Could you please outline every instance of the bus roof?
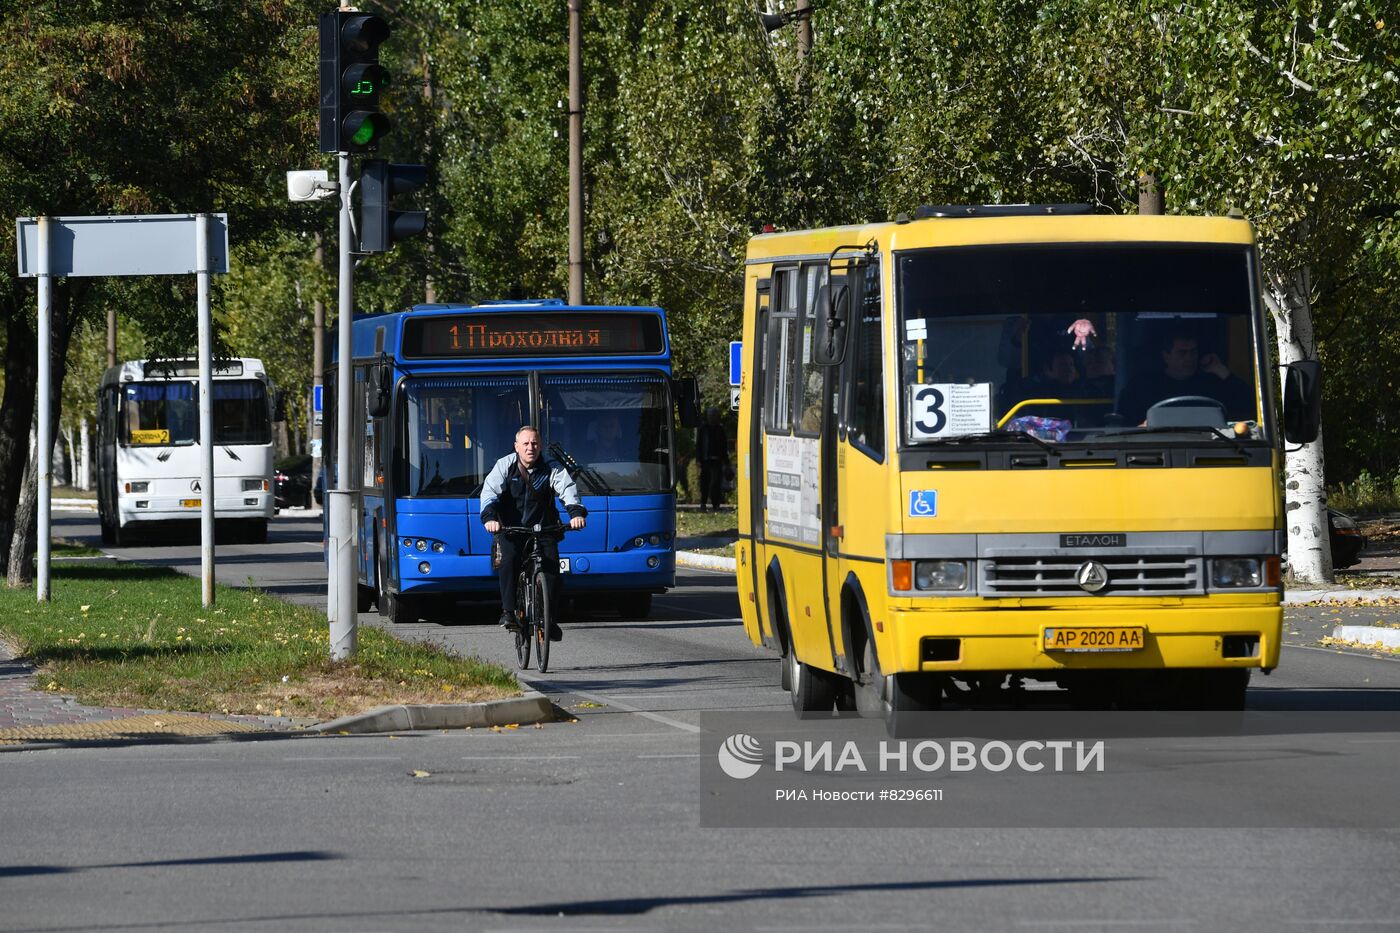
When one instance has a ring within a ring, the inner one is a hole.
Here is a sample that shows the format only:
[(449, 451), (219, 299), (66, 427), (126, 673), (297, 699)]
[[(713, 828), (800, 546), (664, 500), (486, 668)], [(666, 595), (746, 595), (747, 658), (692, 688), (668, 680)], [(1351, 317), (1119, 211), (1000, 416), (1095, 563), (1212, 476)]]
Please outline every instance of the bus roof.
[[(511, 365), (533, 364), (545, 360), (558, 361), (562, 356), (573, 362), (641, 363), (668, 366), (670, 359), (669, 334), (664, 310), (653, 306), (604, 305), (569, 305), (557, 299), (485, 301), (479, 304), (459, 303), (422, 304), (397, 312), (356, 316), (352, 326), (353, 358), (362, 360), (378, 358), (381, 352), (398, 361), (409, 359), (414, 363), (434, 367), (489, 363), (498, 366), (508, 358)], [(659, 320), (660, 346), (656, 351), (591, 353), (586, 352), (527, 354), (517, 352), (506, 355), (434, 353), (404, 345), (408, 322), (460, 318), (465, 314), (480, 321), (504, 320), (525, 315), (532, 321), (593, 315), (596, 322), (601, 316), (644, 315)], [(330, 359), (339, 358), (332, 339)]]
[(923, 217), (919, 219), (756, 235), (748, 243), (747, 264), (765, 264), (784, 259), (823, 259), (839, 248), (844, 252), (855, 252), (872, 240), (881, 252), (928, 248), (1019, 243), (1184, 242), (1250, 245), (1255, 241), (1250, 223), (1239, 218), (1172, 215), (1051, 214), (1035, 211)]
[[(130, 382), (182, 380), (199, 377), (198, 361), (194, 358), (178, 358), (165, 360), (147, 359), (127, 361), (106, 369), (100, 382), (103, 386)], [(214, 379), (237, 379), (254, 378), (266, 381), (267, 375), (262, 360), (255, 358), (234, 358), (215, 362), (213, 373)]]

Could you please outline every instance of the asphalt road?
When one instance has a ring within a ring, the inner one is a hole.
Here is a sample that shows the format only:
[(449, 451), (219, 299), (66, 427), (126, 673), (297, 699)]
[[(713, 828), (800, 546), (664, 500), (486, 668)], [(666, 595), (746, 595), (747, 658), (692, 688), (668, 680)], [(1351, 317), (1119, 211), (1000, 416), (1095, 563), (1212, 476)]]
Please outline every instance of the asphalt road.
[[(1106, 817), (1079, 829), (713, 829), (700, 826), (699, 718), (704, 710), (784, 710), (775, 661), (750, 647), (738, 627), (733, 591), (724, 575), (683, 573), (679, 589), (657, 600), (655, 620), (628, 624), (598, 612), (570, 625), (542, 687), (581, 720), (518, 730), (120, 745), (1, 754), (0, 930), (405, 930), (875, 929), (1400, 929), (1393, 879), (1400, 843), (1395, 819), (1326, 821), (1338, 798), (1393, 797), (1393, 775), (1377, 771), (1350, 747), (1290, 735), (1259, 756), (1235, 754), (1265, 798), (1309, 779), (1298, 818), (1308, 829), (1110, 828)], [(1274, 676), (1254, 680), (1249, 705), (1273, 709), (1400, 708), (1400, 664), (1388, 659), (1291, 646)], [(221, 581), (235, 583), (250, 577), (267, 589), (313, 603), (318, 598), (319, 525), (293, 519), (275, 521), (272, 544), (221, 548)], [(486, 614), (475, 620), (415, 626), (402, 632), (507, 661), (511, 651)], [(1190, 827), (1222, 777), (1206, 773), (1167, 791), (1149, 775), (1143, 778), (1143, 805), (1181, 815), (1167, 825)], [(139, 557), (198, 570), (197, 547), (143, 549)], [(1300, 647), (1330, 614), (1305, 610), (1287, 616)], [(90, 520), (62, 515), (59, 534), (96, 534)]]

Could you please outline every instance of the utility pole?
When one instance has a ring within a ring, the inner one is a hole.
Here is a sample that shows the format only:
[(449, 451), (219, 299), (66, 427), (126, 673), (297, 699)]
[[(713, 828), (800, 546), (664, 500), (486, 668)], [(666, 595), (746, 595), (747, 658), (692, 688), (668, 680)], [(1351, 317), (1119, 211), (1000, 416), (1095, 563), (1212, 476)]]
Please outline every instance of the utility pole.
[(812, 10), (810, 0), (795, 0), (793, 15), (797, 22), (797, 36), (796, 51), (799, 69), (799, 77), (806, 66), (806, 61), (811, 51), (813, 38), (811, 20)]
[(569, 103), (568, 107), (569, 131), (569, 301), (571, 305), (582, 305), (584, 301), (584, 213), (582, 149), (583, 145), (583, 115), (581, 33), (582, 0), (568, 0), (569, 28), (568, 42), (569, 64)]

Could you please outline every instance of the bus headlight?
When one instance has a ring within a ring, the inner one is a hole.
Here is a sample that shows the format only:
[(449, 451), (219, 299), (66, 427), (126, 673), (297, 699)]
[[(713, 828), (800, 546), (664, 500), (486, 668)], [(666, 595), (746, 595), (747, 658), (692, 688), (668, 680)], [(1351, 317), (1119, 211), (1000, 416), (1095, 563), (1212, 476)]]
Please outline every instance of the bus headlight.
[(129, 482), (125, 484), (125, 491), (128, 493), (144, 493), (148, 492), (149, 486), (149, 481), (137, 481), (135, 482)]
[(425, 575), (431, 573), (431, 564), (427, 561), (422, 561), (418, 566), (419, 572)]
[(1260, 561), (1255, 558), (1220, 558), (1211, 560), (1212, 576), (1212, 586), (1219, 588), (1248, 587), (1259, 587), (1263, 585), (1263, 578)]
[(431, 546), (432, 551), (439, 554), (444, 553), (445, 549), (444, 543), (439, 541), (434, 541)]
[(249, 491), (265, 491), (266, 485), (266, 481), (257, 479), (242, 479), (242, 490), (246, 492)]
[(915, 588), (921, 590), (962, 590), (966, 588), (968, 579), (967, 563), (960, 561), (938, 560), (936, 561), (916, 561), (914, 567), (914, 580)]
[(661, 540), (659, 535), (654, 534), (648, 537), (648, 543), (653, 546), (659, 545)]
[(641, 547), (646, 544), (646, 540), (641, 536), (636, 536), (633, 541), (633, 547)]
[(404, 538), (402, 541), (403, 546), (406, 548), (413, 548), (413, 539), (409, 538)]
[(416, 550), (422, 552), (427, 550), (427, 541), (420, 538), (416, 540), (414, 545)]

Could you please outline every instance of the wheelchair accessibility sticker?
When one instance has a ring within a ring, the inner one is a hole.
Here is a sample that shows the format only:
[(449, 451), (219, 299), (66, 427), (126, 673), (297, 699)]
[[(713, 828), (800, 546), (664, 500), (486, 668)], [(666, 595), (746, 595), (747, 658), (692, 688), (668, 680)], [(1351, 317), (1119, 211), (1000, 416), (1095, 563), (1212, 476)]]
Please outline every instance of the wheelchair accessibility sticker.
[(937, 511), (937, 490), (913, 490), (910, 494), (909, 513), (910, 517), (936, 517)]

